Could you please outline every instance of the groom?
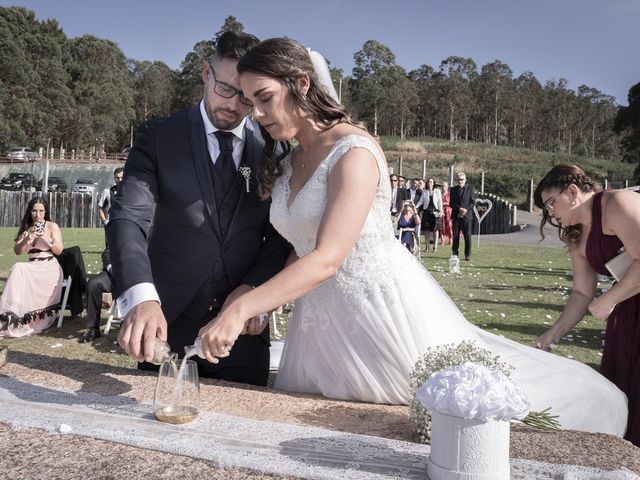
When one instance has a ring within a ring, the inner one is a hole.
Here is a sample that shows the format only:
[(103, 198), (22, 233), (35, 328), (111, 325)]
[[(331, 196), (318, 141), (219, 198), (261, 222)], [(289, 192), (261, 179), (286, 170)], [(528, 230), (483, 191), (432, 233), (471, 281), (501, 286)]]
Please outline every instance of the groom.
[[(242, 94), (236, 68), (239, 58), (258, 41), (256, 37), (243, 33), (227, 32), (217, 41), (215, 54), (203, 65), (204, 95), (200, 104), (164, 120), (153, 120), (140, 127), (137, 140), (127, 159), (124, 179), (114, 200), (107, 231), (111, 252), (114, 289), (121, 315), (125, 318), (118, 337), (119, 343), (127, 353), (141, 362), (152, 358), (156, 338), (168, 340), (172, 351), (182, 355), (185, 345), (193, 344), (201, 327), (213, 319), (226, 303), (268, 279), (281, 270), (291, 247), (273, 228), (268, 218), (270, 202), (259, 200), (257, 189), (257, 173), (263, 145), (257, 125), (246, 117), (252, 105)], [(201, 376), (266, 386), (269, 366), (269, 328), (253, 319), (228, 356), (215, 365), (197, 358)], [(140, 369), (154, 368), (149, 363), (140, 363)]]

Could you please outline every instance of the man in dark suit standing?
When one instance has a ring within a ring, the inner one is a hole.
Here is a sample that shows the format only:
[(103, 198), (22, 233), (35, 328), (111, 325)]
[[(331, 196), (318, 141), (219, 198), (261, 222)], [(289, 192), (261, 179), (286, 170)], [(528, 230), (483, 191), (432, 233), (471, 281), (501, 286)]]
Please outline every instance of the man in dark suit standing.
[[(172, 351), (182, 354), (185, 346), (193, 344), (201, 327), (209, 323), (228, 302), (267, 280), (281, 270), (290, 251), (290, 246), (269, 223), (270, 202), (259, 200), (257, 189), (257, 174), (263, 146), (257, 125), (247, 117), (252, 106), (242, 93), (237, 72), (238, 59), (259, 40), (245, 33), (227, 32), (217, 41), (215, 54), (203, 65), (204, 96), (200, 104), (167, 119), (150, 121), (139, 129), (137, 140), (127, 159), (124, 180), (114, 200), (107, 229), (113, 267), (114, 291), (123, 320), (118, 340), (125, 351), (140, 362), (140, 369), (154, 368), (147, 362), (153, 358), (156, 339), (168, 340)], [(231, 354), (215, 365), (196, 358), (201, 376), (266, 386), (269, 366), (269, 329), (255, 318), (246, 323), (245, 332), (234, 345)]]
[(453, 226), (453, 233), (452, 254), (457, 256), (459, 251), (460, 231), (463, 234), (465, 243), (465, 260), (469, 261), (471, 258), (471, 241), (472, 219), (472, 210), (474, 206), (475, 199), (472, 185), (466, 185), (466, 176), (463, 172), (457, 173), (457, 185), (450, 190), (450, 205), (452, 209), (451, 215)]

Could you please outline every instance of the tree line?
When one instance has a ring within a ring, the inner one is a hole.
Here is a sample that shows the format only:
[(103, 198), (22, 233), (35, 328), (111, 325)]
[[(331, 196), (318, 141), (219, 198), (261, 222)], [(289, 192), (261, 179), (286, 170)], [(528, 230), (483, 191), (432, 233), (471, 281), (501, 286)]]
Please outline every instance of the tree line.
[[(515, 77), (510, 67), (499, 60), (480, 66), (471, 58), (450, 56), (435, 67), (425, 65), (408, 72), (398, 64), (390, 48), (374, 40), (368, 40), (354, 56), (355, 66), (349, 76), (336, 67), (331, 69), (332, 76), (344, 104), (377, 135), (444, 138), (454, 141), (460, 139), (606, 158), (618, 156), (620, 147), (640, 150), (637, 140), (629, 140), (635, 130), (628, 123), (629, 112), (617, 106), (613, 97), (584, 84), (572, 91), (566, 79), (550, 80), (543, 84), (530, 71)], [(220, 34), (228, 30), (245, 30), (234, 16), (228, 16), (213, 38), (197, 42), (176, 71), (160, 61), (139, 61), (127, 58), (115, 42), (89, 35), (68, 39), (56, 20), (38, 21), (32, 11), (19, 7), (0, 7), (0, 149), (19, 145), (74, 149), (94, 148), (103, 151), (116, 151), (129, 144), (130, 129), (151, 118), (162, 117), (197, 103), (202, 95), (202, 63), (210, 56)], [(640, 164), (637, 153), (623, 152), (623, 159)]]

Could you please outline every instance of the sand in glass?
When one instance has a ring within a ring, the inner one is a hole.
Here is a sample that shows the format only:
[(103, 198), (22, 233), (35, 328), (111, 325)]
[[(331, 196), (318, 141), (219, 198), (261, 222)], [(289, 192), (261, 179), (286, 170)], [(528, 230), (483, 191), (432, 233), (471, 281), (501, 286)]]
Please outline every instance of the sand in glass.
[(170, 359), (161, 364), (154, 399), (154, 415), (161, 421), (173, 424), (181, 424), (189, 422), (196, 418), (199, 408), (199, 380), (196, 362), (185, 358), (179, 368), (174, 354)]

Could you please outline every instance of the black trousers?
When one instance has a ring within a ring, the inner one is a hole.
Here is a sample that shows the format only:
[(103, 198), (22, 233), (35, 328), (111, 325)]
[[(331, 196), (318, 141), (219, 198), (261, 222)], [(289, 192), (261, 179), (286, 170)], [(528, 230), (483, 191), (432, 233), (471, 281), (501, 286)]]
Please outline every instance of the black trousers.
[(465, 257), (471, 257), (471, 249), (472, 239), (471, 240), (472, 223), (468, 217), (460, 218), (456, 217), (452, 218), (453, 228), (453, 233), (452, 254), (457, 256), (459, 252), (460, 232), (463, 233), (465, 245)]
[(99, 328), (100, 324), (100, 316), (102, 304), (102, 295), (103, 293), (112, 291), (112, 281), (109, 273), (103, 270), (97, 275), (89, 279), (87, 286), (87, 291), (86, 295), (87, 299), (87, 328)]
[[(267, 386), (270, 356), (268, 343), (261, 335), (241, 335), (235, 343), (229, 356), (221, 359), (218, 364), (213, 364), (204, 359), (197, 357), (191, 358), (197, 362), (199, 376), (205, 378), (212, 378), (235, 382), (251, 384), (259, 386)], [(197, 336), (199, 329), (205, 325), (216, 316), (219, 310), (209, 310), (197, 320), (195, 320), (184, 314), (176, 319), (168, 328), (168, 340), (172, 352), (177, 353), (180, 357), (184, 356), (184, 347), (193, 344)], [(144, 362), (138, 364), (139, 369), (146, 370), (159, 371), (159, 366)]]

